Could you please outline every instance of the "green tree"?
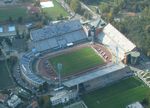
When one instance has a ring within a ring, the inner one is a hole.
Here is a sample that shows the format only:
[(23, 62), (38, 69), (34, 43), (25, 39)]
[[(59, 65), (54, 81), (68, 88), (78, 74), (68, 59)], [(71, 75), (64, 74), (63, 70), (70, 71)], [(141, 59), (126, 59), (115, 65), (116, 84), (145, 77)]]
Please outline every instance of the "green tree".
[(110, 11), (110, 8), (108, 4), (106, 3), (101, 3), (99, 6), (100, 10), (102, 13), (106, 13)]
[(78, 0), (71, 0), (70, 5), (71, 8), (74, 12), (79, 13), (80, 13), (81, 7), (80, 1)]

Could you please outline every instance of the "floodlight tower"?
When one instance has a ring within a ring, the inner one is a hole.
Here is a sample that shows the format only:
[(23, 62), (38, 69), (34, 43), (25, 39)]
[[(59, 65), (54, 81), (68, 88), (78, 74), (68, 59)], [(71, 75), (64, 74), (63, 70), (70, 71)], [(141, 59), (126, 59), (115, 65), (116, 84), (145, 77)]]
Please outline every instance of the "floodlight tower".
[(119, 54), (118, 56), (119, 50), (117, 45), (116, 47), (116, 64), (118, 64), (118, 62)]
[(96, 27), (92, 26), (91, 29), (92, 38), (92, 42), (94, 45), (96, 34)]
[(58, 62), (57, 67), (59, 79), (59, 87), (61, 87), (61, 77), (62, 65), (63, 64), (59, 63)]

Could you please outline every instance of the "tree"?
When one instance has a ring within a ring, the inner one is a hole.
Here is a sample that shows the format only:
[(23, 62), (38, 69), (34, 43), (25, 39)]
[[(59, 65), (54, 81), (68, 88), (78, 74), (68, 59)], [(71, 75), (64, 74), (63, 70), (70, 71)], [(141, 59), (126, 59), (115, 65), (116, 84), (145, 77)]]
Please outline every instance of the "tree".
[(19, 16), (21, 17), (18, 17), (18, 23), (22, 23), (23, 21), (23, 17)]
[(43, 84), (43, 88), (46, 92), (47, 91), (49, 86), (47, 82), (44, 82)]
[(99, 6), (100, 10), (102, 13), (106, 13), (110, 11), (110, 9), (108, 5), (109, 4), (103, 3), (102, 2)]
[(10, 21), (8, 22), (13, 22), (13, 19), (10, 15), (8, 20)]
[(80, 1), (78, 0), (71, 0), (70, 5), (71, 8), (74, 12), (79, 13), (80, 13), (81, 7)]

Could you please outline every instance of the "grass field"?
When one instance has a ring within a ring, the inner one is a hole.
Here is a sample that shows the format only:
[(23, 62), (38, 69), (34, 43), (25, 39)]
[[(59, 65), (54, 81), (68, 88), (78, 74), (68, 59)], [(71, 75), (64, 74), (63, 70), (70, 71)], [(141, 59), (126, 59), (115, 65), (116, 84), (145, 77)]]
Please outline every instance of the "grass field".
[(12, 79), (11, 79), (8, 71), (4, 61), (0, 61), (0, 89), (3, 89), (7, 88), (11, 86), (13, 86), (13, 84)]
[(54, 7), (46, 8), (43, 9), (43, 12), (47, 14), (46, 15), (54, 20), (58, 19), (56, 18), (59, 17), (61, 15), (64, 17), (68, 16), (68, 14), (65, 10), (60, 4), (55, 1), (57, 0), (53, 0)]
[(6, 8), (0, 8), (0, 21), (4, 20), (8, 20), (10, 16), (11, 17), (13, 18), (11, 19), (17, 19), (19, 17), (26, 17), (27, 15), (26, 10), (27, 12), (26, 8), (20, 7), (8, 7)]
[(86, 69), (92, 68), (92, 67), (103, 64), (104, 62), (102, 58), (91, 48), (89, 47), (85, 47), (87, 48), (82, 48), (72, 52), (65, 54), (64, 54), (50, 58), (49, 60), (51, 64), (52, 64), (55, 69), (56, 69), (57, 65), (57, 63), (61, 63), (63, 64), (63, 68), (61, 74), (63, 76), (69, 75), (70, 74), (74, 74), (78, 72), (83, 71)]
[(135, 78), (129, 78), (125, 80), (123, 80), (108, 87), (103, 88), (99, 90), (97, 90), (91, 93), (84, 96), (83, 95), (83, 99), (86, 105), (90, 108), (125, 108), (126, 106), (127, 105), (133, 103), (131, 102), (140, 101), (148, 94), (149, 90), (150, 91), (148, 87), (144, 86), (142, 82), (141, 82)]

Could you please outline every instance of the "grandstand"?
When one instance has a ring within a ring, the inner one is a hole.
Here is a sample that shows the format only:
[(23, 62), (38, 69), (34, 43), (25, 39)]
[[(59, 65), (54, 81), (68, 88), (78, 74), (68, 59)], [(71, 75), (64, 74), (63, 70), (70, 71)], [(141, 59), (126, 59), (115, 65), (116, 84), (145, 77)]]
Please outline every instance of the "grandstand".
[(40, 85), (42, 85), (45, 81), (36, 75), (32, 70), (32, 66), (29, 66), (32, 64), (29, 62), (33, 62), (31, 61), (33, 60), (35, 55), (34, 54), (33, 52), (29, 52), (24, 55), (22, 57), (20, 61), (21, 73), (24, 79), (26, 80), (31, 84), (37, 87)]
[(82, 42), (87, 40), (87, 38), (85, 32), (84, 32), (81, 24), (79, 20), (73, 20), (75, 21), (61, 22), (57, 23), (37, 30), (31, 31), (30, 36), (32, 41), (33, 49), (34, 47), (37, 51), (41, 52), (49, 49), (53, 50), (51, 49), (56, 49), (63, 48), (67, 47), (67, 44), (70, 43), (74, 43), (74, 44)]
[(65, 86), (71, 88), (69, 87), (73, 87), (77, 85), (79, 85), (80, 87), (81, 83), (83, 87), (84, 86), (86, 90), (90, 90), (98, 87), (101, 87), (105, 86), (110, 83), (118, 80), (128, 76), (132, 75), (132, 73), (128, 67), (123, 64), (114, 64), (110, 63), (105, 66), (99, 68), (89, 72), (88, 74), (81, 75), (77, 77), (74, 77), (69, 80), (63, 82), (63, 83)]
[(116, 49), (118, 49), (118, 58), (121, 60), (123, 60), (125, 56), (125, 54), (133, 50), (136, 46), (121, 33), (114, 27), (110, 24), (109, 24), (105, 26), (103, 30), (104, 31), (100, 33), (98, 37), (98, 38), (102, 44), (106, 45), (111, 51), (116, 57)]

